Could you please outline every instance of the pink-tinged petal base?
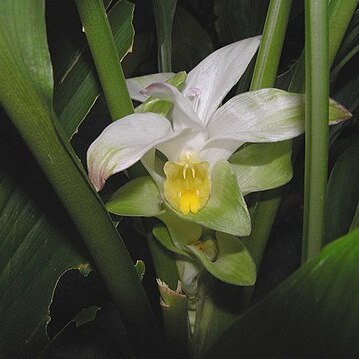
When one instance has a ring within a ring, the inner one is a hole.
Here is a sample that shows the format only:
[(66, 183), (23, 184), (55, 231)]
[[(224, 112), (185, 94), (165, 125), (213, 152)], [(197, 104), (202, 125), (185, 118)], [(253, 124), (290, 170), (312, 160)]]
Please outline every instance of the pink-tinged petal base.
[(174, 132), (170, 123), (166, 118), (156, 114), (150, 113), (139, 113), (130, 115), (113, 123), (106, 128), (97, 139), (93, 142), (88, 150), (87, 157), (88, 170), (90, 179), (97, 191), (102, 189), (107, 178), (112, 175), (128, 168), (136, 162), (148, 151), (152, 148), (156, 148), (159, 144), (177, 136), (181, 135), (182, 131), (178, 131)]

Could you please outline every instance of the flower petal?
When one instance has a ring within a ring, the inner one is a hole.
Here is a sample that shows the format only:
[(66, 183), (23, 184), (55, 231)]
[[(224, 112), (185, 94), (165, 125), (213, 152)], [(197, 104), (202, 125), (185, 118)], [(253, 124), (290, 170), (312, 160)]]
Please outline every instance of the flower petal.
[(189, 100), (183, 96), (181, 92), (175, 87), (169, 84), (163, 83), (154, 83), (146, 88), (143, 92), (146, 95), (155, 97), (173, 102), (174, 106), (172, 114), (173, 122), (173, 126), (174, 130), (186, 128), (190, 128), (194, 130), (199, 130), (204, 131), (205, 129), (194, 110)]
[(245, 71), (247, 67), (257, 50), (260, 42), (260, 36), (256, 36), (248, 39), (242, 40), (226, 46), (214, 52), (207, 57), (189, 72), (183, 92), (185, 96), (191, 95), (195, 90), (199, 92), (198, 105), (196, 111), (205, 126), (226, 95), (230, 90), (238, 81)]
[(176, 74), (172, 73), (157, 73), (133, 78), (126, 79), (126, 83), (129, 91), (130, 97), (134, 100), (141, 102), (143, 102), (150, 97), (140, 92), (153, 83), (158, 82), (165, 82)]
[(139, 113), (130, 115), (109, 125), (91, 145), (87, 154), (87, 159), (89, 175), (92, 182), (97, 190), (101, 190), (103, 187), (107, 178), (113, 174), (117, 173), (129, 167), (139, 160), (147, 151), (170, 138), (174, 138), (181, 135), (182, 131), (173, 132), (170, 122), (164, 117), (151, 113)]
[(224, 160), (228, 160), (237, 149), (245, 143), (237, 140), (222, 138), (216, 139), (211, 139), (204, 143), (202, 147), (199, 152), (199, 156), (203, 161), (207, 161), (210, 166), (211, 170), (215, 164), (219, 161)]
[[(292, 93), (277, 89), (263, 89), (261, 90), (244, 93), (233, 98), (216, 111), (208, 126), (209, 141), (221, 139), (230, 139), (245, 142), (276, 142), (292, 138), (297, 136), (304, 132), (304, 95)], [(332, 99), (329, 103), (329, 123), (334, 123), (345, 119), (350, 118), (350, 113)]]
[(157, 147), (161, 152), (165, 154), (168, 160), (176, 162), (180, 160), (181, 154), (185, 151), (199, 153), (200, 148), (202, 147), (205, 142), (205, 137), (202, 131), (191, 131), (190, 133), (188, 129), (183, 130), (181, 135), (177, 136), (175, 139), (171, 139), (162, 143)]

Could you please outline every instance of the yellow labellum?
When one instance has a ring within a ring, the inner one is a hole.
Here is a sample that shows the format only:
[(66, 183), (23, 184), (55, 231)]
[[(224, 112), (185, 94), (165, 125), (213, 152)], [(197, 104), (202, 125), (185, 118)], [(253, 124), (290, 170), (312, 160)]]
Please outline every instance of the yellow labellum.
[(197, 157), (188, 153), (181, 157), (180, 162), (167, 161), (164, 166), (164, 171), (167, 178), (164, 184), (164, 195), (166, 199), (172, 207), (186, 215), (190, 212), (195, 214), (206, 205), (211, 192), (211, 183), (208, 170), (209, 167), (208, 162), (198, 162)]

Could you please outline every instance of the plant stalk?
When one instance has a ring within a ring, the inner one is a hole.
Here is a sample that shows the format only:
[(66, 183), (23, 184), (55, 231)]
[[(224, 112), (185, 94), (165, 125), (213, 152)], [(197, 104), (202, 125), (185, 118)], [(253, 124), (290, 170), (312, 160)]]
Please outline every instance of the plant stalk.
[(77, 7), (95, 64), (111, 117), (114, 120), (121, 118), (134, 112), (133, 105), (128, 92), (125, 79), (120, 62), (104, 5), (102, 0), (76, 0)]
[(269, 6), (265, 23), (258, 55), (255, 66), (251, 83), (250, 90), (257, 90), (263, 88), (269, 88), (274, 86), (283, 45), (291, 8), (292, 0), (271, 0)]
[(328, 5), (326, 1), (315, 2), (306, 0), (305, 5), (305, 85), (306, 90), (305, 105), (305, 155), (304, 214), (302, 256), (303, 262), (318, 255), (323, 245), (325, 229), (325, 202), (328, 168), (328, 141), (329, 131), (327, 122), (329, 97), (329, 38), (328, 15)]

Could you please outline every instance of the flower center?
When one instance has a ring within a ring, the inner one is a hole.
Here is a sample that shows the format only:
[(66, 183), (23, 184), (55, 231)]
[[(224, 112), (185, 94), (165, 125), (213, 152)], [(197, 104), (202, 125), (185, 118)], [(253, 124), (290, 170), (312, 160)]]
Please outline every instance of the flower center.
[(166, 199), (172, 207), (186, 215), (190, 212), (195, 214), (206, 205), (211, 192), (211, 183), (208, 170), (209, 167), (208, 162), (199, 162), (196, 156), (192, 154), (185, 153), (178, 162), (167, 161), (164, 166), (164, 171), (167, 178), (164, 184), (164, 195)]

